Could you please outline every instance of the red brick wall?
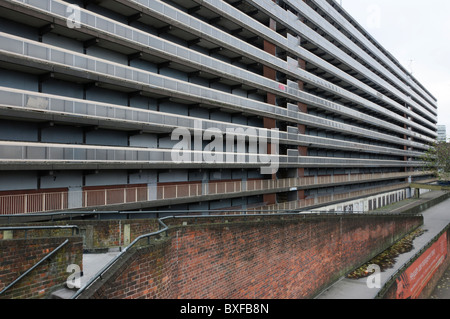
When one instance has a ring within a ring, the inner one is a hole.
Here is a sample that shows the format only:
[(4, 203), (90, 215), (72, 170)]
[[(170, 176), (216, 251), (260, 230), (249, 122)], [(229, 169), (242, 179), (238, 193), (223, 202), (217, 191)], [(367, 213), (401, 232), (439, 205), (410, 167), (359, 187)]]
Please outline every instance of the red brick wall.
[(172, 244), (170, 239), (149, 247), (139, 249), (128, 254), (124, 257), (125, 261), (119, 262), (119, 267), (113, 267), (113, 275), (106, 283), (104, 278), (101, 283), (103, 285), (99, 288), (94, 285), (94, 291), (87, 291), (88, 297), (85, 292), (81, 298), (100, 299), (140, 299), (144, 298), (148, 299), (152, 298), (157, 299), (172, 299), (173, 294), (174, 278), (172, 274), (174, 265), (173, 263)]
[[(69, 224), (78, 226), (80, 231), (80, 236), (84, 236), (85, 249), (92, 250), (109, 248), (114, 247), (124, 246), (125, 234), (124, 225), (130, 225), (130, 241), (141, 235), (150, 233), (158, 230), (159, 225), (157, 219), (135, 219), (127, 220), (123, 220), (88, 220), (84, 221), (76, 220), (47, 223), (33, 223), (23, 224), (26, 226), (31, 226), (36, 225), (40, 226), (53, 225), (65, 225)], [(72, 236), (72, 229), (66, 229), (59, 230), (51, 229), (33, 229), (26, 231), (26, 236), (24, 230), (14, 230), (13, 235), (13, 239), (22, 238), (57, 237)], [(24, 226), (21, 224), (11, 224), (10, 226)], [(0, 230), (0, 241), (3, 237), (3, 232)]]
[[(159, 225), (156, 219), (136, 219), (134, 220), (103, 220), (95, 221), (89, 220), (84, 222), (82, 221), (73, 221), (72, 224), (78, 225), (82, 233), (85, 233), (85, 248), (91, 250), (115, 247), (124, 246), (125, 238), (125, 225), (130, 225), (130, 242), (141, 235), (150, 233), (158, 230)], [(89, 236), (88, 228), (92, 228), (92, 234)]]
[(188, 222), (187, 226), (173, 227), (170, 231), (170, 236), (162, 242), (140, 249), (138, 253), (129, 256), (129, 260), (123, 263), (103, 285), (94, 297), (99, 298), (205, 298), (216, 299), (311, 298), (340, 277), (373, 257), (422, 223), (422, 217), (353, 216), (317, 217), (293, 217), (283, 220), (278, 217), (257, 221), (258, 217), (236, 218), (226, 217), (215, 219), (198, 219), (196, 224), (190, 219), (176, 221), (180, 226), (183, 221)]
[[(82, 239), (79, 237), (70, 237), (68, 243), (52, 257), (43, 263), (0, 296), (0, 299), (24, 299), (47, 298), (51, 292), (65, 283), (70, 273), (66, 272), (69, 265), (74, 264), (79, 265), (82, 269)], [(48, 254), (64, 242), (66, 238), (33, 238), (25, 239), (0, 240), (0, 292), (22, 274)]]

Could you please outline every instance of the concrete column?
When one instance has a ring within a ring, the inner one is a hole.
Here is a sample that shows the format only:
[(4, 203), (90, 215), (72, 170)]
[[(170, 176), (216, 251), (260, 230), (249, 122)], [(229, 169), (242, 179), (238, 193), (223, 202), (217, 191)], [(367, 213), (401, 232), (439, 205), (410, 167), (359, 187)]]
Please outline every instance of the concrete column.
[(245, 177), (242, 177), (242, 181), (241, 185), (242, 191), (246, 191), (247, 189), (247, 176), (243, 176)]
[(149, 201), (158, 199), (157, 198), (157, 183), (150, 183), (152, 184), (147, 184), (148, 190), (148, 199)]
[[(405, 172), (413, 171), (412, 170), (412, 168), (405, 167)], [(406, 145), (404, 145), (404, 149), (405, 151), (409, 150), (408, 146)], [(408, 162), (408, 156), (404, 156), (404, 161), (407, 162)], [(405, 141), (408, 141), (408, 137), (405, 133), (404, 137)], [(405, 124), (404, 123), (404, 128), (407, 129), (411, 128), (409, 127)], [(406, 115), (408, 114), (404, 114), (404, 117), (407, 119), (411, 119)], [(406, 182), (410, 182), (408, 178), (407, 177)], [(408, 106), (408, 110), (409, 108), (411, 111), (411, 107)]]
[[(276, 70), (267, 66), (263, 66), (263, 76), (268, 78), (272, 80), (277, 80), (276, 74)], [(264, 50), (272, 55), (276, 55), (276, 45), (264, 39)], [(277, 202), (276, 197), (276, 193), (272, 194), (267, 194), (263, 195), (263, 201), (269, 205), (275, 204)], [(271, 118), (263, 118), (264, 128), (269, 129), (276, 128), (276, 120)], [(269, 104), (276, 105), (276, 96), (271, 93), (267, 93), (267, 103)], [(276, 21), (271, 18), (269, 23), (272, 30), (276, 30)], [(276, 179), (276, 174), (272, 174), (272, 179)], [(268, 144), (268, 150), (271, 150), (271, 146), (272, 145)]]
[(82, 208), (83, 204), (83, 198), (82, 187), (69, 187), (68, 190), (68, 208), (71, 209)]
[(204, 172), (203, 171), (202, 178), (202, 195), (208, 195), (209, 191), (209, 183), (210, 181), (208, 173)]
[[(298, 146), (299, 156), (307, 156), (308, 152), (308, 148), (304, 146)], [(306, 104), (298, 102), (298, 106), (299, 112), (304, 113), (308, 113), (308, 109)], [(304, 70), (306, 69), (306, 61), (303, 61), (305, 60), (299, 58), (298, 61), (298, 67)], [(298, 128), (299, 134), (305, 134), (306, 132), (306, 126), (304, 125), (300, 125), (299, 123)], [(299, 168), (298, 170), (297, 177), (301, 178), (305, 176), (305, 169), (303, 168)], [(298, 200), (302, 200), (306, 198), (304, 190), (300, 190), (299, 192), (298, 190)], [(304, 91), (304, 82), (299, 80), (298, 83), (298, 89), (302, 91), (303, 89)]]

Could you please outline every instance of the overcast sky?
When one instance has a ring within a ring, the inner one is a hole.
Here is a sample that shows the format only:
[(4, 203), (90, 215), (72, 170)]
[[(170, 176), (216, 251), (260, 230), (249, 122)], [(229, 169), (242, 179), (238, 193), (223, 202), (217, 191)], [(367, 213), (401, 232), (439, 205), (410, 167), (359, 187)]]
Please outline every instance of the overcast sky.
[(438, 123), (447, 126), (447, 134), (450, 138), (450, 0), (431, 0), (427, 1), (411, 0), (335, 0), (351, 15), (385, 48), (420, 82), (431, 92), (438, 101)]

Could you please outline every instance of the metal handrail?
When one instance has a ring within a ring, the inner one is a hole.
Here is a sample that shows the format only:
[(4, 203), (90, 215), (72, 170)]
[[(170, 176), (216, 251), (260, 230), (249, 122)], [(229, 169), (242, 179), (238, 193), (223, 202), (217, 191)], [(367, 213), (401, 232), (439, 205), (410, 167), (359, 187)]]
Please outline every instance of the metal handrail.
[[(222, 215), (199, 215), (169, 216), (157, 219), (160, 227), (158, 231), (142, 235), (135, 239), (116, 256), (111, 260), (95, 275), (82, 287), (69, 299), (77, 299), (83, 292), (94, 284), (97, 280), (102, 278), (103, 274), (108, 270), (129, 250), (139, 241), (145, 238), (149, 240), (152, 237), (168, 231), (169, 227), (163, 222), (168, 219), (194, 219), (196, 220), (202, 218), (227, 218), (250, 217), (264, 217), (287, 216), (303, 216), (303, 218), (314, 216), (321, 216), (325, 215), (334, 216), (351, 215), (351, 213), (343, 212), (335, 213), (329, 213), (317, 212), (309, 214), (306, 214), (302, 212), (290, 213), (280, 213), (272, 214), (268, 213), (254, 214)], [(371, 216), (385, 216), (387, 213), (376, 213), (374, 214), (367, 214)], [(390, 215), (394, 216), (403, 215), (399, 213), (391, 213)], [(419, 212), (411, 215), (418, 216), (422, 216)]]
[[(160, 228), (158, 231), (143, 235), (139, 236), (119, 253), (116, 257), (111, 260), (95, 275), (80, 289), (69, 299), (75, 299), (83, 292), (88, 288), (96, 281), (100, 278), (102, 278), (102, 275), (120, 258), (131, 248), (139, 241), (144, 238), (150, 239), (150, 237), (158, 235), (168, 230), (168, 226), (163, 222), (163, 219), (167, 219), (168, 218), (162, 218), (158, 219), (158, 221)], [(170, 218), (172, 217), (167, 217)]]
[(36, 268), (42, 263), (53, 255), (68, 243), (69, 241), (67, 238), (65, 241), (51, 252), (48, 254), (37, 263), (30, 268), (21, 275), (6, 287), (1, 291), (0, 290), (0, 295), (1, 295), (7, 291), (9, 289), (16, 284), (23, 278), (32, 271)]
[(33, 217), (48, 217), (50, 221), (54, 222), (54, 217), (63, 218), (67, 215), (71, 221), (74, 215), (88, 215), (97, 214), (118, 213), (118, 211), (99, 211), (93, 210), (89, 211), (79, 210), (81, 211), (74, 210), (72, 211), (68, 211), (48, 212), (32, 213), (10, 214), (1, 214), (0, 219), (5, 218), (7, 219), (7, 223), (10, 224), (11, 222), (11, 218), (24, 218), (29, 219)]
[(392, 274), (388, 278), (381, 289), (379, 290), (374, 299), (378, 299), (383, 298), (383, 296), (391, 287), (393, 283), (400, 275), (402, 273), (406, 270), (426, 251), (446, 232), (450, 229), (450, 224), (448, 224), (443, 230), (439, 232), (439, 234), (434, 237), (424, 246), (412, 256), (408, 260), (408, 261), (403, 264), (403, 266), (398, 269)]
[[(143, 210), (139, 211), (67, 211), (55, 213), (35, 213), (31, 216), (38, 217), (68, 215), (72, 219), (72, 215), (86, 214), (91, 215), (93, 214), (98, 215), (119, 214), (128, 215), (157, 214), (186, 214), (186, 210)], [(244, 215), (253, 216), (261, 214), (274, 214), (285, 213), (290, 210), (282, 209), (272, 209), (268, 210), (262, 209), (249, 211), (250, 210), (235, 209), (237, 210), (195, 210), (194, 214), (201, 214), (208, 213), (204, 216), (213, 216), (209, 213), (214, 213), (218, 214), (223, 213), (229, 216), (239, 215), (235, 213), (241, 213), (240, 215)], [(333, 214), (326, 210), (309, 210), (297, 209), (296, 212), (304, 214)], [(369, 213), (369, 211), (356, 211), (354, 210), (350, 212), (340, 211), (335, 211), (334, 214), (338, 214), (342, 213), (351, 214), (362, 214)], [(30, 214), (19, 214), (17, 215), (0, 215), (0, 217), (29, 218)], [(377, 211), (376, 214), (392, 214), (388, 211)], [(0, 227), (0, 230), (8, 230), (7, 227)], [(230, 214), (234, 213), (234, 215)]]

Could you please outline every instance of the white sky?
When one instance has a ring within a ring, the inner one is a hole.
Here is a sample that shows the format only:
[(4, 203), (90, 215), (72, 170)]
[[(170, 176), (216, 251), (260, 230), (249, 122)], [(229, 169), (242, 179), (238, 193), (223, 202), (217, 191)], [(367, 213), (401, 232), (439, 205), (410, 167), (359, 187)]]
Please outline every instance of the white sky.
[(438, 101), (438, 124), (447, 125), (447, 135), (450, 136), (450, 0), (431, 0), (427, 1), (411, 0), (335, 0), (357, 21), (415, 77)]

